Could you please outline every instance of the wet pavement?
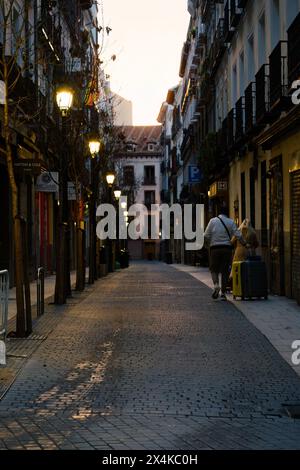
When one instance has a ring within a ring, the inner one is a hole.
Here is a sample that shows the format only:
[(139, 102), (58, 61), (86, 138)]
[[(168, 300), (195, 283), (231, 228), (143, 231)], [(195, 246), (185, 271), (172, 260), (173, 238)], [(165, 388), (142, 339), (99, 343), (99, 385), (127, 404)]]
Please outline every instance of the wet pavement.
[(54, 308), (39, 322), (35, 330), (36, 337), (30, 341), (40, 341), (22, 367), (16, 380), (0, 402), (0, 448), (17, 449), (169, 449), (300, 449), (300, 421), (286, 417), (285, 405), (300, 404), (300, 379), (262, 334), (230, 303), (212, 301), (210, 289), (187, 274), (162, 263), (141, 262), (99, 281), (81, 298), (71, 299), (66, 307)]

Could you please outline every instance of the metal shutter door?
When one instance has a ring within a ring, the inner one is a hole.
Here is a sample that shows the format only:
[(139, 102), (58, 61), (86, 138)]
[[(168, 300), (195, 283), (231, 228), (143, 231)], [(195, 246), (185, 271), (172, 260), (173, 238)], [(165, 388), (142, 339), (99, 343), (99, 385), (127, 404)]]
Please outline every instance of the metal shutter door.
[(292, 225), (291, 229), (292, 233), (292, 293), (293, 297), (297, 299), (300, 305), (300, 170), (291, 174), (291, 197), (292, 219)]

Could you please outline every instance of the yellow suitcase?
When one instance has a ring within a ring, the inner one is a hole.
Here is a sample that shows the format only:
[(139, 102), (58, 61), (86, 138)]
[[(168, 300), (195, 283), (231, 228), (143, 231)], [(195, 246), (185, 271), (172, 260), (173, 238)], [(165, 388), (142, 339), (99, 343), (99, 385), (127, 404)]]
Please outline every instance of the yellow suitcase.
[(234, 262), (232, 267), (233, 285), (233, 297), (235, 300), (237, 296), (243, 298), (242, 283), (242, 273), (241, 269), (244, 262), (243, 261), (241, 262)]

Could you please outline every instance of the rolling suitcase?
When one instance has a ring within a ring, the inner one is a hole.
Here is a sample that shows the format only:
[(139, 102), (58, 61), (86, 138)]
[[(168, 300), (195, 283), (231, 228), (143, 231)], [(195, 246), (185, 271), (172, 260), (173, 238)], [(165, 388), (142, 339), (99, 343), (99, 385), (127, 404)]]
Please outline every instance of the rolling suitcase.
[(249, 260), (242, 262), (237, 262), (233, 263), (233, 297), (235, 300), (238, 296), (243, 299), (263, 298), (268, 299), (268, 286), (266, 265), (263, 261), (256, 259), (258, 260)]
[(268, 288), (267, 271), (265, 263), (262, 261), (256, 261), (248, 260), (243, 263), (241, 268), (242, 284), (242, 297), (250, 299), (255, 298), (263, 298), (268, 299)]

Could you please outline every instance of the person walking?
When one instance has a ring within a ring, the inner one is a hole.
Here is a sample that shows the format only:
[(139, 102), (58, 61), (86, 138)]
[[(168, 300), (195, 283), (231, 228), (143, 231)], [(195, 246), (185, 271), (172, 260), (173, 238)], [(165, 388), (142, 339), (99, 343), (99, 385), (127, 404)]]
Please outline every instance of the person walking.
[[(231, 241), (233, 237), (246, 247), (247, 243), (243, 238), (242, 234), (233, 220), (229, 218), (229, 211), (227, 207), (223, 206), (218, 217), (212, 218), (209, 223), (204, 234), (205, 243), (210, 250), (210, 269), (214, 287), (212, 298), (217, 300), (221, 290), (221, 299), (227, 301), (226, 290), (229, 279), (232, 260), (232, 255), (233, 245)], [(219, 278), (221, 274), (221, 288)]]

